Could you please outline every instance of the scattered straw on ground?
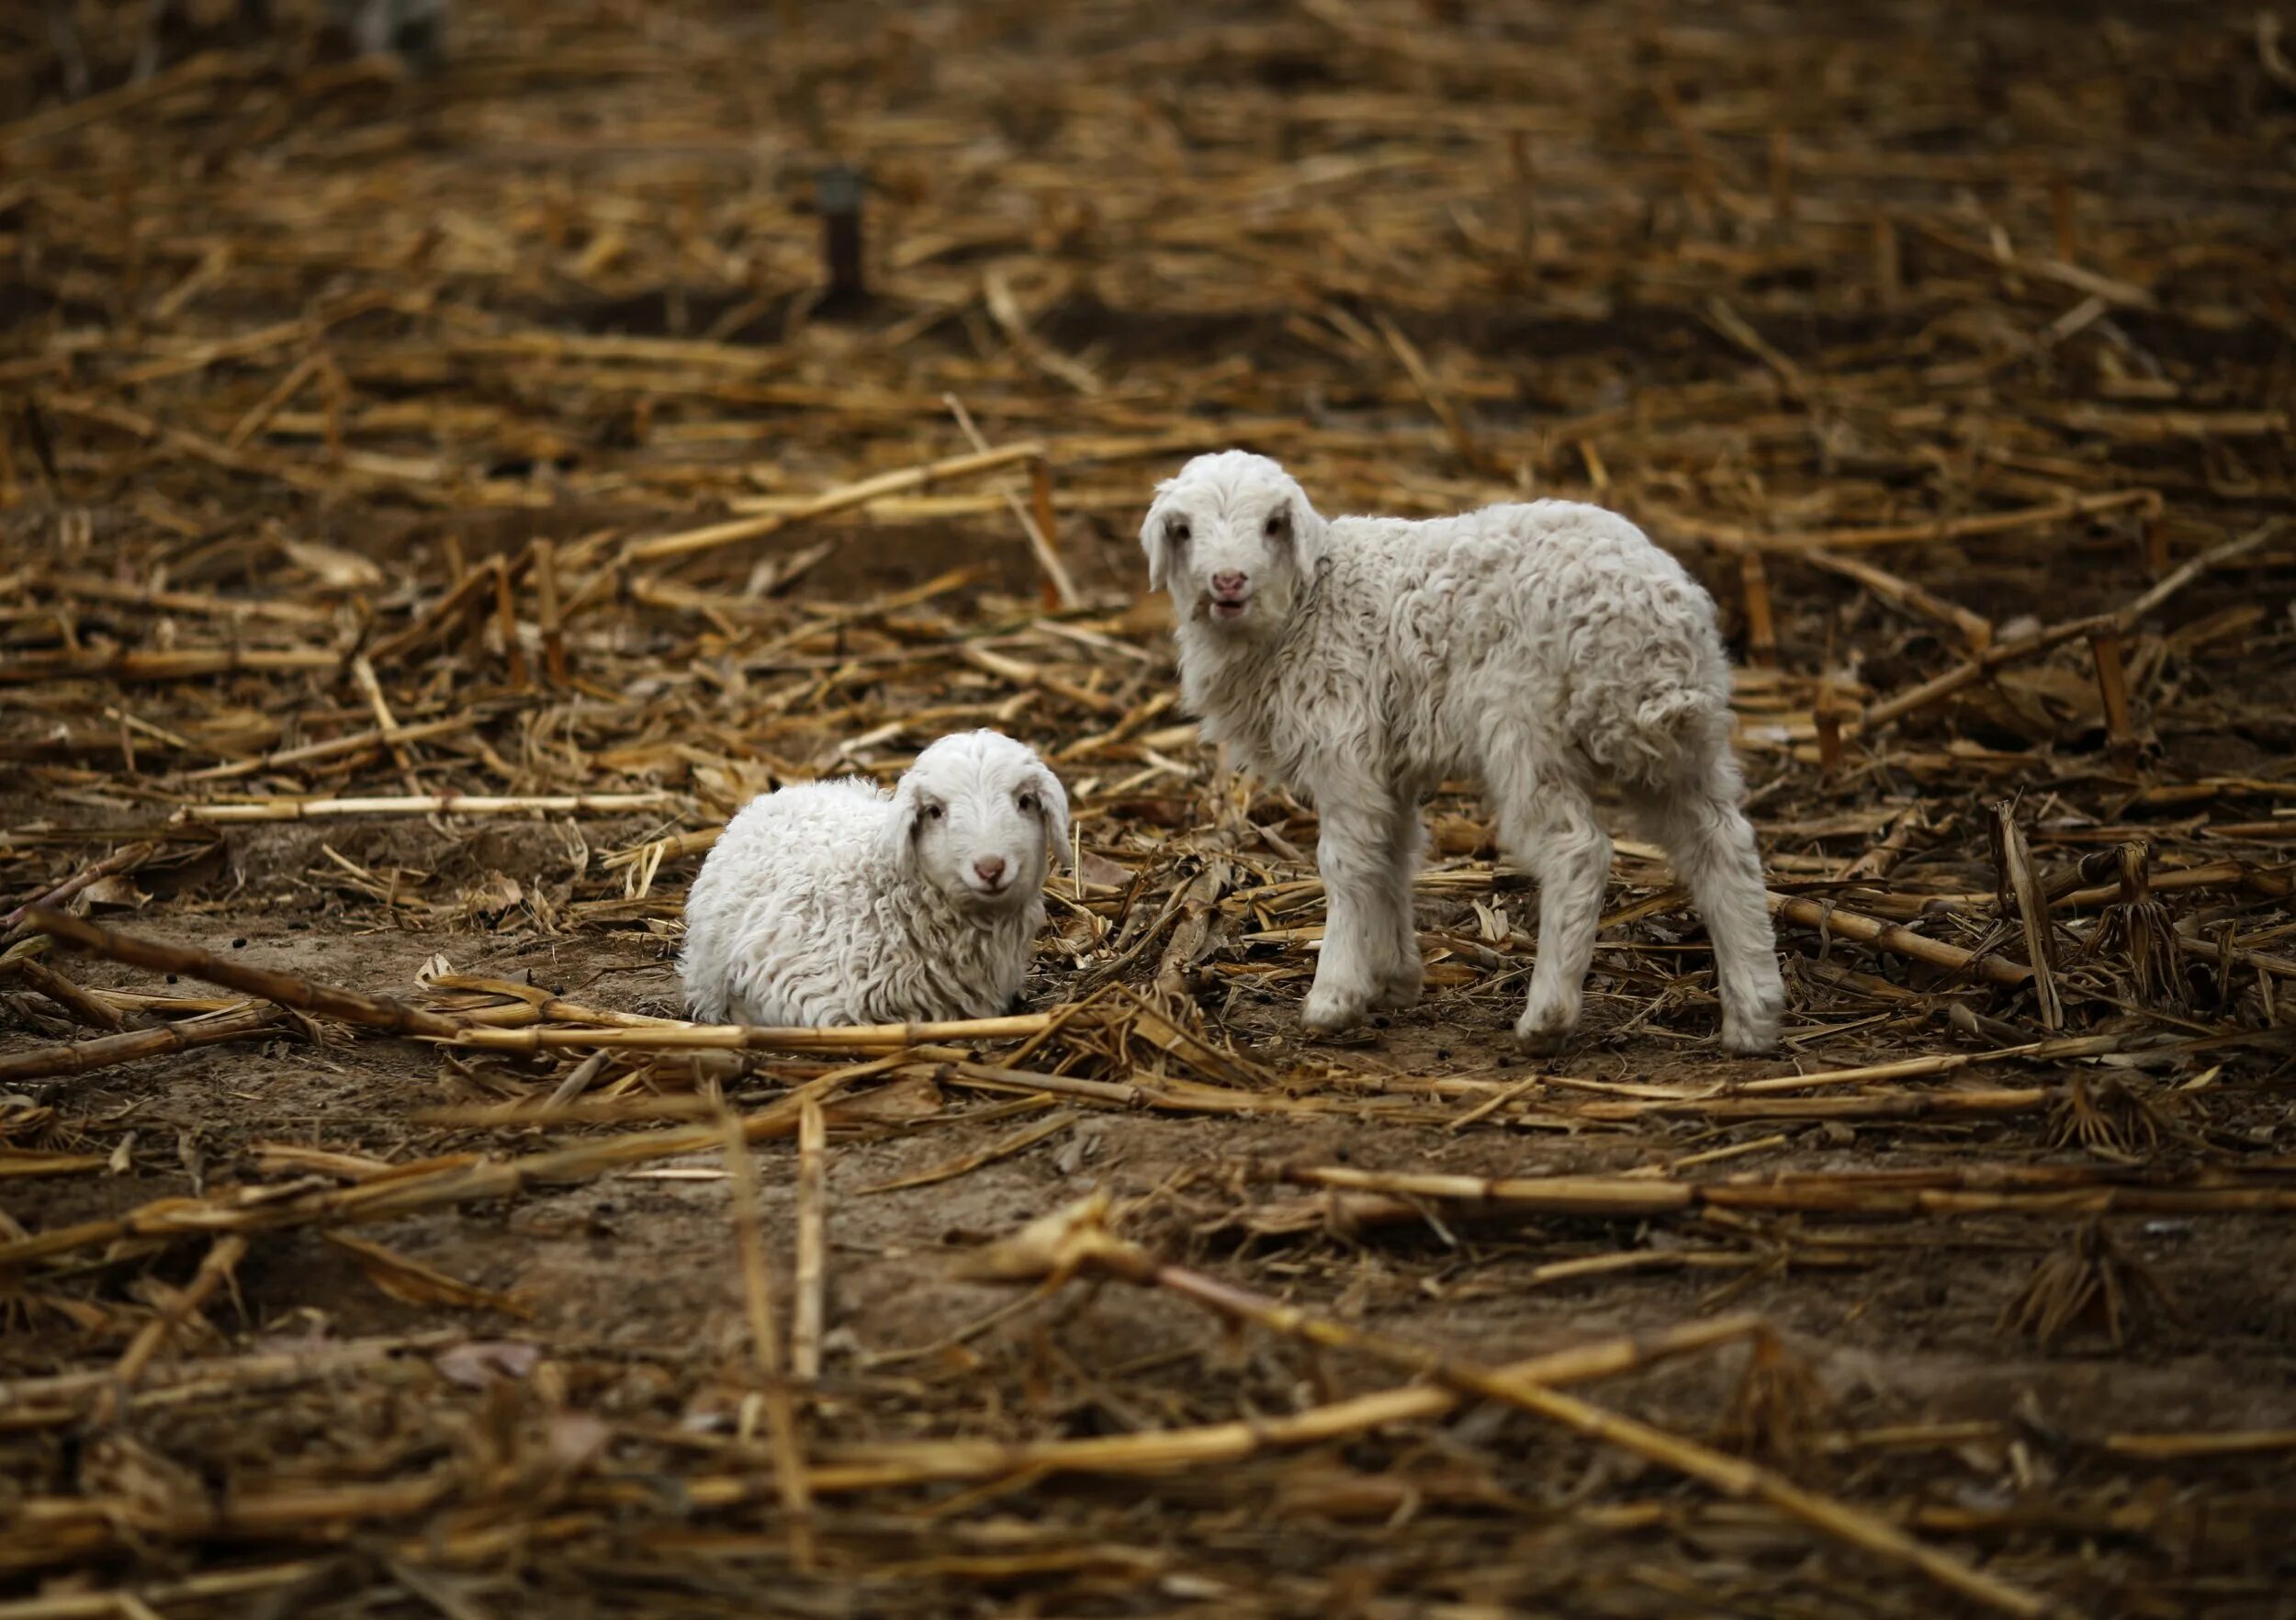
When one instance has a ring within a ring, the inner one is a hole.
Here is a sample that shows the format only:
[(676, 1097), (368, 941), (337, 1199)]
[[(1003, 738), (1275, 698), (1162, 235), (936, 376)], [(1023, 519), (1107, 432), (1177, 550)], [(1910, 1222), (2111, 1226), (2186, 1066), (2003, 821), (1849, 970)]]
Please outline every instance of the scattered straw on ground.
[[(2286, 244), (2296, 71), (2268, 11), (1490, 6), (1340, 0), (1264, 6), (460, 5), (438, 77), (331, 57), (300, 11), (249, 39), (211, 3), (153, 77), (130, 81), (129, 7), (87, 0), (96, 93), (64, 103), (36, 6), (0, 21), (0, 1617), (513, 1614), (2274, 1614), (2285, 1607), (2296, 1432), (2288, 1032), (2296, 1020), (2296, 524)], [(1295, 1019), (1325, 917), (1311, 808), (1224, 771), (1176, 704), (1162, 602), (1142, 596), (1132, 533), (1149, 485), (1189, 452), (1238, 443), (1282, 456), (1327, 509), (1425, 513), (1544, 494), (1616, 505), (1703, 573), (1741, 658), (1739, 730), (1795, 1003), (1779, 1057), (1721, 1059), (1705, 936), (1654, 850), (1622, 843), (1581, 1041), (1551, 1064), (1510, 1051), (1536, 914), (1467, 783), (1439, 799), (1418, 911), (1429, 999), (1345, 1042), (1303, 1042)], [(684, 1025), (670, 968), (684, 888), (726, 816), (755, 792), (842, 771), (888, 777), (939, 733), (987, 724), (1057, 759), (1078, 824), (1025, 1007), (993, 1021), (816, 1033)]]

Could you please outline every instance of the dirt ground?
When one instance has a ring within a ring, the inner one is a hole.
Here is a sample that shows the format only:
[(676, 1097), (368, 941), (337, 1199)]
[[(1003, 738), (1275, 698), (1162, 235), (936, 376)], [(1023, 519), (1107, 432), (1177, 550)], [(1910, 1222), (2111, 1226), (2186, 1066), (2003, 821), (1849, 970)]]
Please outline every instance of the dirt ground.
[[(786, 780), (897, 770), (940, 730), (996, 722), (1062, 760), (1090, 861), (1056, 905), (1025, 1006), (1060, 1010), (1111, 978), (1175, 1019), (1176, 1046), (1126, 1032), (1026, 1048), (1001, 1086), (929, 1059), (857, 1080), (827, 1105), (823, 1369), (793, 1402), (818, 1491), (805, 1551), (784, 1508), (723, 1150), (661, 1154), (378, 1221), (255, 1218), (465, 1153), (495, 1164), (675, 1124), (645, 1110), (708, 1095), (760, 1119), (839, 1054), (623, 1055), (593, 1080), (594, 1122), (478, 1124), (441, 1111), (545, 1100), (582, 1054), (501, 1055), (292, 1018), (250, 1041), (0, 1082), (0, 1620), (92, 1615), (1920, 1614), (1991, 1612), (1956, 1578), (1812, 1522), (1749, 1472), (1717, 1491), (1653, 1452), (1493, 1400), (1299, 1445), (1268, 1435), (1340, 1397), (1626, 1337), (1631, 1369), (1573, 1392), (1895, 1529), (1998, 1585), (1991, 1611), (2160, 1616), (2296, 1614), (2296, 1172), (2287, 811), (2296, 804), (2295, 291), (2286, 261), (2296, 81), (2269, 21), (2215, 8), (1467, 5), (678, 6), (462, 6), (439, 77), (331, 65), (302, 18), (275, 45), (198, 12), (198, 54), (140, 89), (112, 39), (91, 103), (64, 103), (29, 22), (10, 23), (0, 229), (15, 264), (0, 607), (0, 894), (14, 907), (130, 845), (152, 851), (72, 902), (94, 923), (320, 984), (449, 1009), (455, 974), (614, 1012), (678, 1017), (678, 907), (699, 855), (609, 864)], [(1159, 604), (1142, 597), (1133, 531), (1154, 478), (1230, 439), (1281, 453), (1332, 508), (1434, 512), (1525, 493), (1602, 500), (1642, 522), (1714, 590), (1736, 658), (1750, 801), (1776, 892), (1903, 926), (1963, 965), (1783, 919), (1792, 1008), (1780, 1056), (1719, 1057), (1705, 934), (1649, 852), (1622, 849), (1581, 1036), (1551, 1061), (1512, 1048), (1537, 906), (1465, 791), (1435, 804), (1427, 1000), (1346, 1040), (1303, 1040), (1315, 816), (1270, 783), (1230, 789), (1177, 711)], [(1155, 1256), (1425, 1354), (1419, 1367), (1221, 1321), (1173, 1291), (1078, 1279), (1036, 1295), (959, 1277), (963, 1256), (1098, 1188)], [(960, 394), (992, 442), (1043, 442), (1078, 602), (1049, 616), (1013, 512), (961, 480), (652, 568), (616, 549), (965, 450), (940, 400)], [(1375, 1186), (1352, 1204), (1301, 1170), (1837, 1189), (1832, 1200), (1556, 1215)], [(210, 821), (215, 805), (411, 793), (660, 794), (643, 809)], [(1078, 1442), (1242, 1421), (1276, 1428), (1231, 1454), (927, 1466), (934, 1441)], [(810, 174), (835, 156), (869, 167), (871, 305), (822, 303)], [(2032, 841), (2065, 1015), (1982, 965), (2032, 960), (1989, 830), (1999, 800)], [(1881, 725), (1833, 728), (2022, 636), (2121, 610), (2199, 557), (2157, 608), (1994, 664)], [(98, 1031), (16, 967), (0, 983), (0, 1068)], [(2100, 886), (2138, 839), (2177, 943), (2149, 970)], [(755, 1149), (760, 1223), (786, 1295), (799, 1202), (795, 1146), (779, 1133)], [(88, 992), (208, 996), (196, 977), (59, 951), (39, 960)], [(384, 656), (450, 590), (501, 562), (510, 633), (478, 611)], [(537, 539), (557, 546), (572, 678), (551, 678), (533, 574)], [(429, 739), (307, 763), (276, 754), (365, 731), (380, 702)], [(1741, 1092), (1743, 1083), (1958, 1054), (1969, 1066)], [(1660, 1335), (1745, 1313), (1755, 1341), (1661, 1358)], [(2100, 1038), (2087, 1055), (1977, 1060), (2059, 1033)], [(225, 647), (240, 667), (176, 676), (165, 658)], [(198, 1007), (103, 1000), (132, 1027)], [(1025, 1079), (1138, 1086), (1130, 1106)], [(2126, 659), (2130, 716), (2101, 695), (2104, 659)]]

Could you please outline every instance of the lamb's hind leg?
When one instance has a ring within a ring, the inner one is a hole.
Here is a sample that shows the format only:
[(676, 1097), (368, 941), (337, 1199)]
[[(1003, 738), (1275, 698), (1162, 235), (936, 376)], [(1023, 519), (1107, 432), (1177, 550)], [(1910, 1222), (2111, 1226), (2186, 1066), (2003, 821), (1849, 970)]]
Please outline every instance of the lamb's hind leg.
[(1536, 961), (1525, 1007), (1514, 1029), (1518, 1044), (1532, 1052), (1552, 1052), (1577, 1025), (1599, 923), (1613, 849), (1583, 782), (1526, 761), (1516, 769), (1492, 771), (1503, 847), (1509, 857), (1533, 873), (1540, 886), (1540, 924)]
[(1636, 816), (1652, 839), (1665, 849), (1678, 876), (1689, 889), (1712, 940), (1723, 1012), (1722, 1045), (1730, 1052), (1753, 1054), (1774, 1047), (1785, 996), (1754, 832), (1739, 805), (1742, 782), (1735, 761), (1726, 748), (1716, 752), (1678, 786), (1666, 791), (1646, 790), (1632, 794)]

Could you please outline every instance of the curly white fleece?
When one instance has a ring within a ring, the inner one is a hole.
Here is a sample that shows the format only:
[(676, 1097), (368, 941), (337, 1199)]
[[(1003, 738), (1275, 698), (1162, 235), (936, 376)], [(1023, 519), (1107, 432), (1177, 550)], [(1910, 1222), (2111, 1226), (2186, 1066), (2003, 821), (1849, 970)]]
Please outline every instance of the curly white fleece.
[(1153, 584), (1172, 590), (1184, 699), (1246, 765), (1312, 797), (1322, 816), (1318, 858), (1330, 902), (1323, 949), (1303, 1016), (1311, 1029), (1344, 1029), (1374, 1007), (1407, 1005), (1418, 997), (1423, 972), (1411, 910), (1411, 881), (1423, 841), (1417, 805), (1446, 777), (1480, 779), (1500, 815), (1502, 846), (1541, 883), (1539, 951), (1517, 1037), (1533, 1048), (1548, 1046), (1576, 1026), (1612, 854), (1591, 794), (1602, 777), (1617, 782), (1640, 825), (1665, 848), (1707, 923), (1716, 954), (1726, 1047), (1749, 1052), (1773, 1045), (1784, 998), (1753, 831), (1739, 808), (1742, 781), (1728, 742), (1729, 671), (1709, 596), (1678, 564), (1623, 516), (1589, 505), (1548, 500), (1420, 522), (1372, 517), (1322, 518), (1279, 464), (1233, 450), (1196, 458), (1159, 489), (1142, 532)]
[(924, 750), (890, 794), (857, 778), (785, 788), (749, 803), (727, 826), (690, 891), (680, 971), (691, 1013), (699, 1020), (791, 1027), (926, 1021), (1004, 1014), (1019, 993), (1044, 917), (1043, 882), (1049, 859), (1066, 843), (1067, 803), (1059, 780), (1028, 747), (990, 731), (946, 737)]

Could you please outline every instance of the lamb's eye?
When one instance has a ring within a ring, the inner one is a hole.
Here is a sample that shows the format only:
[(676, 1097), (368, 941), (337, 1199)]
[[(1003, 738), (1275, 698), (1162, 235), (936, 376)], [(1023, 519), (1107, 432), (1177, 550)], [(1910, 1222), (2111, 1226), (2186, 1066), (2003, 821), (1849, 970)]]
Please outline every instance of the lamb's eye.
[(1166, 533), (1167, 540), (1174, 546), (1185, 545), (1191, 537), (1190, 526), (1187, 522), (1181, 520), (1174, 520), (1167, 524)]
[(1031, 815), (1035, 814), (1040, 806), (1037, 796), (1032, 792), (1024, 792), (1019, 795), (1017, 802), (1018, 807), (1023, 814)]
[(1289, 512), (1279, 509), (1268, 515), (1265, 526), (1265, 533), (1268, 538), (1279, 538), (1289, 532)]
[(940, 821), (945, 816), (945, 810), (943, 806), (938, 804), (929, 804), (925, 806), (925, 814), (928, 818), (934, 821)]

